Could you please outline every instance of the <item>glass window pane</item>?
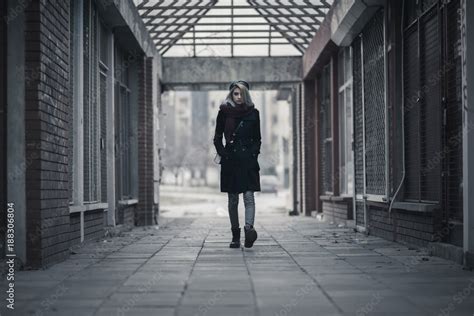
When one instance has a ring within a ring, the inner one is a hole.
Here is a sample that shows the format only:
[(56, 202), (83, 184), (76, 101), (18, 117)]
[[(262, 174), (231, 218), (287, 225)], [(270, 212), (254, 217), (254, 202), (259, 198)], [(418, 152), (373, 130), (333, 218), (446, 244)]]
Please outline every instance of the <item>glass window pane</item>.
[(341, 87), (344, 83), (345, 80), (344, 75), (344, 49), (342, 49), (339, 51), (338, 58), (338, 86)]
[(340, 161), (339, 173), (340, 183), (340, 189), (341, 193), (345, 193), (345, 181), (346, 177), (345, 173), (346, 157), (346, 126), (345, 106), (345, 102), (344, 91), (340, 92), (338, 97), (339, 117), (339, 127), (340, 125), (339, 132), (340, 138), (339, 145), (340, 157), (339, 155)]
[(346, 82), (352, 78), (352, 50), (350, 46), (345, 48), (344, 61), (345, 82)]

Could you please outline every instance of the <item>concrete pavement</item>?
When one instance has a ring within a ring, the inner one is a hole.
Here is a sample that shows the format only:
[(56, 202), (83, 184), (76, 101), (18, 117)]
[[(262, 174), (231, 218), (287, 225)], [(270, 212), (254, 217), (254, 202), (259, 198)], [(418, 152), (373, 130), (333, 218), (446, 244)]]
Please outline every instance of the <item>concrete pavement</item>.
[(428, 255), (422, 251), (355, 232), (351, 229), (319, 222), (316, 218), (286, 216), (284, 211), (259, 211), (257, 206), (255, 227), (260, 235), (253, 248), (232, 249), (228, 247), (231, 237), (228, 218), (211, 215), (195, 217), (160, 217), (160, 227), (137, 228), (120, 236), (88, 244), (76, 250), (68, 260), (41, 271), (17, 271), (15, 277), (15, 309), (13, 313), (5, 309), (5, 302), (2, 298), (1, 315), (158, 315), (163, 316), (208, 315), (231, 316), (270, 315), (274, 316), (299, 315), (474, 315), (474, 274), (451, 262)]

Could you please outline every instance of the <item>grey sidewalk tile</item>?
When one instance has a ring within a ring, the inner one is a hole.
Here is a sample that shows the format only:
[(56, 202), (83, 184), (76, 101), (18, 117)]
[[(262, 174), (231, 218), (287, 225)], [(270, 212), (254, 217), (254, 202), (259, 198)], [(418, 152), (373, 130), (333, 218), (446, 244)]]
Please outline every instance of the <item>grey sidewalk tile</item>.
[[(52, 309), (48, 309), (43, 311), (42, 314), (36, 314), (36, 315), (61, 316), (93, 316), (96, 309), (95, 307), (69, 307), (65, 306), (67, 307), (60, 307)], [(38, 312), (35, 311), (34, 313), (22, 314), (21, 311), (18, 315), (34, 315)]]
[[(93, 299), (102, 299), (106, 297), (115, 291), (120, 282), (113, 282), (113, 283), (102, 281), (95, 283), (96, 282), (78, 281), (66, 281), (61, 285), (64, 289), (61, 293), (61, 298), (70, 298)], [(54, 289), (50, 289), (51, 293), (57, 292), (61, 289), (59, 287)]]
[(295, 305), (289, 304), (284, 306), (280, 305), (273, 305), (262, 307), (260, 310), (260, 316), (320, 316), (330, 316), (341, 315), (337, 308), (333, 306), (324, 304), (318, 304), (318, 302), (314, 302), (313, 304), (307, 305), (309, 304), (301, 305), (297, 304)]
[(188, 284), (187, 290), (214, 290), (218, 289), (227, 290), (251, 290), (251, 282), (247, 279), (237, 281), (219, 280), (213, 280), (196, 280)]
[(135, 293), (141, 293), (145, 291), (149, 293), (160, 292), (179, 292), (183, 291), (184, 286), (179, 284), (168, 285), (164, 286), (163, 285), (153, 286), (146, 286), (142, 284), (138, 285), (123, 285), (117, 288), (115, 292), (116, 293), (130, 293), (128, 294), (132, 295)]
[(152, 315), (161, 316), (173, 316), (175, 308), (165, 307), (147, 307), (135, 306), (137, 307), (125, 308), (121, 309), (117, 307), (101, 307), (93, 316), (115, 316), (119, 315), (128, 316), (148, 316)]
[[(423, 252), (376, 237), (355, 233), (350, 228), (338, 228), (307, 217), (285, 217), (278, 215), (259, 216), (256, 227), (260, 237), (252, 248), (232, 249), (228, 247), (231, 235), (227, 227), (227, 218), (217, 218), (210, 232), (212, 217), (180, 218), (170, 221), (168, 227), (133, 232), (116, 240), (84, 246), (71, 258), (44, 271), (17, 271), (17, 297), (23, 309), (42, 308), (55, 297), (54, 302), (46, 305), (53, 315), (116, 315), (119, 311), (125, 315), (175, 315), (241, 316), (264, 315), (279, 316), (298, 315), (355, 315), (358, 310), (364, 315), (438, 315), (444, 311), (452, 315), (472, 315), (474, 308), (474, 284), (470, 294), (460, 302), (453, 297), (470, 287), (469, 279), (474, 278), (473, 272), (463, 270), (456, 264), (437, 258), (429, 257)], [(60, 295), (54, 294), (61, 285), (67, 289)]]
[(365, 314), (371, 315), (373, 313), (388, 313), (397, 312), (401, 315), (428, 315), (427, 311), (415, 305), (405, 298), (401, 296), (385, 296), (376, 292), (375, 294), (363, 295), (337, 296), (332, 295), (332, 298), (337, 305), (346, 313)]
[(47, 315), (51, 312), (60, 310), (64, 310), (68, 308), (75, 309), (91, 309), (98, 308), (102, 303), (102, 299), (93, 299), (71, 298), (66, 299), (60, 298), (59, 299), (39, 300), (17, 301), (16, 303), (18, 307), (26, 312), (30, 311), (29, 314), (35, 315)]
[(252, 292), (247, 290), (241, 291), (220, 289), (216, 289), (212, 291), (187, 290), (181, 302), (182, 305), (204, 305), (227, 306), (240, 306), (244, 307), (254, 304), (254, 300)]
[(236, 306), (234, 307), (224, 306), (208, 305), (205, 304), (197, 306), (182, 306), (178, 307), (177, 312), (177, 316), (256, 316), (255, 309), (253, 306)]
[(134, 306), (141, 307), (173, 307), (177, 305), (179, 300), (181, 296), (181, 292), (171, 292), (167, 291), (155, 292), (140, 291), (132, 293), (114, 293), (104, 302), (103, 307), (121, 307), (125, 308)]

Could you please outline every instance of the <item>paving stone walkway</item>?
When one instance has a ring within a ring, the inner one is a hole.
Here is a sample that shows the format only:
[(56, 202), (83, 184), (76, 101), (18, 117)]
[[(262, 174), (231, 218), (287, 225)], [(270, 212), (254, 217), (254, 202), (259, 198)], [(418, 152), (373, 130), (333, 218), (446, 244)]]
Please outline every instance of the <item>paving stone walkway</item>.
[(160, 227), (138, 228), (108, 240), (86, 244), (68, 259), (45, 270), (16, 272), (16, 308), (14, 313), (1, 309), (1, 315), (150, 315), (169, 316), (206, 315), (223, 316), (349, 315), (474, 315), (474, 272), (463, 270), (461, 266), (439, 258), (427, 256), (424, 252), (378, 238), (357, 233), (351, 229), (319, 222), (314, 218), (300, 216), (292, 217), (274, 213), (257, 217), (255, 224), (259, 237), (253, 248), (232, 249), (228, 247), (231, 238), (228, 217), (203, 216), (194, 218), (161, 218)]

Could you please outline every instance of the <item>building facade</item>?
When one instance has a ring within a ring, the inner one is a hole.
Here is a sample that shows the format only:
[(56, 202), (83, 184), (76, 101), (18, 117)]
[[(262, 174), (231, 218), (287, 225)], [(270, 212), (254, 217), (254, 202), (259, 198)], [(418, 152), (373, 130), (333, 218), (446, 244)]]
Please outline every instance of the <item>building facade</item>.
[(389, 1), (383, 1), (336, 1), (303, 57), (303, 81), (298, 144), (302, 155), (298, 176), (303, 179), (299, 184), (302, 192), (299, 211), (308, 214), (314, 211), (335, 222), (353, 220), (359, 230), (392, 240), (423, 246), (431, 246), (434, 251), (457, 260), (472, 263), (473, 245), (472, 204), (468, 189), (474, 179), (466, 168), (472, 150), (467, 99), (468, 92), (465, 77), (469, 72), (466, 54), (467, 5), (467, 1)]
[[(2, 206), (9, 202), (15, 210), (15, 253), (20, 262), (26, 267), (45, 267), (69, 256), (71, 246), (103, 236), (104, 226), (153, 224), (158, 207), (155, 181), (159, 179), (159, 159), (154, 158), (154, 151), (160, 152), (156, 140), (159, 129), (160, 95), (160, 57), (133, 3), (128, 1), (24, 1), (8, 0), (0, 5), (3, 20), (0, 28), (1, 50), (1, 132), (1, 152)], [(6, 229), (6, 217), (2, 216), (1, 229)], [(2, 247), (2, 257), (9, 252)]]

